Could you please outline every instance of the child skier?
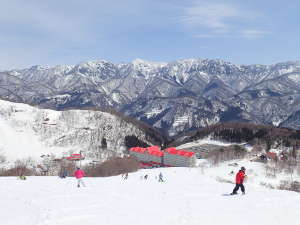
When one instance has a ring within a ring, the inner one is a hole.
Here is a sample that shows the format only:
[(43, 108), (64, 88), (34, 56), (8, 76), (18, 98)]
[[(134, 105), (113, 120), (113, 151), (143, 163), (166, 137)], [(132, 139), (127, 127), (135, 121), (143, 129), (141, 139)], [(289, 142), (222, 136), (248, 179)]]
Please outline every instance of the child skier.
[(77, 182), (77, 186), (79, 189), (81, 183), (85, 188), (85, 185), (82, 179), (85, 175), (84, 171), (82, 170), (78, 167), (76, 171), (74, 173), (75, 178), (76, 176)]
[(236, 175), (236, 185), (231, 194), (232, 195), (238, 194), (237, 193), (237, 192), (239, 189), (240, 187), (243, 195), (244, 193), (245, 195), (245, 189), (243, 184), (245, 176), (246, 176), (245, 173), (245, 169), (246, 171), (245, 167), (241, 167), (241, 168), (237, 174)]

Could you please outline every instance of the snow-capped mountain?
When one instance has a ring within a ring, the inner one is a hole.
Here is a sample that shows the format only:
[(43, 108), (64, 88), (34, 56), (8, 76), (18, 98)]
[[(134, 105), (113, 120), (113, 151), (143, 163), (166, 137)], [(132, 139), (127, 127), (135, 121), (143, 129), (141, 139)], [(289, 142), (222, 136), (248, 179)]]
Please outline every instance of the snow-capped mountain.
[(92, 159), (95, 158), (104, 160), (113, 155), (122, 155), (126, 147), (131, 147), (140, 144), (146, 144), (151, 145), (160, 144), (164, 141), (159, 134), (154, 130), (130, 121), (126, 118), (111, 113), (92, 110), (75, 110), (57, 111), (46, 109), (41, 109), (24, 104), (18, 103), (14, 103), (0, 100), (0, 154), (4, 154), (9, 160), (20, 159), (30, 157), (38, 158), (44, 154), (54, 154), (59, 157), (66, 153), (78, 153), (81, 151), (87, 157)]
[(130, 116), (143, 121), (171, 135), (175, 135), (188, 130), (204, 127), (211, 124), (233, 120), (286, 126), (299, 129), (300, 122), (297, 116), (300, 109), (300, 62), (288, 62), (271, 65), (237, 65), (220, 60), (198, 59), (188, 59), (167, 63), (148, 62), (139, 59), (129, 63), (116, 64), (105, 61), (84, 62), (74, 66), (65, 66), (47, 67), (35, 66), (28, 69), (0, 72), (0, 97), (8, 100), (28, 103), (42, 107), (56, 109), (79, 108), (93, 106), (104, 108), (113, 108)]

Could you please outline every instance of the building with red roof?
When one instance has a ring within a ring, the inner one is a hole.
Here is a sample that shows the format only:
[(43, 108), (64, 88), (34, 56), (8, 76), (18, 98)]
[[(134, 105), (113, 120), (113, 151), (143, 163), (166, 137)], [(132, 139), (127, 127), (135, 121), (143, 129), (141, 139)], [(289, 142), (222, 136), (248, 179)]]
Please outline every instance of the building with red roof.
[(195, 162), (195, 153), (193, 152), (188, 151), (184, 150), (178, 150), (174, 147), (168, 148), (162, 151), (158, 146), (152, 146), (145, 148), (137, 147), (133, 147), (129, 149), (129, 154), (137, 158), (145, 167), (170, 166), (185, 167), (190, 167), (194, 166)]

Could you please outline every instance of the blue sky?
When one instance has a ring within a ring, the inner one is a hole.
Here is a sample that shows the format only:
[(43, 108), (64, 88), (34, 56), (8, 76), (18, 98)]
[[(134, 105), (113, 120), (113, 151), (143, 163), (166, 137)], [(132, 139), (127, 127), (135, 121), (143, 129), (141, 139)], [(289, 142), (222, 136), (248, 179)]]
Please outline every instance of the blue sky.
[(7, 69), (28, 67), (34, 65), (41, 65), (76, 64), (82, 61), (105, 59), (114, 62), (127, 62), (139, 58), (151, 61), (160, 61), (167, 62), (187, 58), (217, 58), (239, 64), (271, 64), (283, 61), (300, 60), (300, 31), (299, 27), (300, 23), (300, 2), (295, 0), (286, 1), (252, 0), (114, 0), (107, 1), (92, 0), (1, 0), (0, 11), (0, 70)]

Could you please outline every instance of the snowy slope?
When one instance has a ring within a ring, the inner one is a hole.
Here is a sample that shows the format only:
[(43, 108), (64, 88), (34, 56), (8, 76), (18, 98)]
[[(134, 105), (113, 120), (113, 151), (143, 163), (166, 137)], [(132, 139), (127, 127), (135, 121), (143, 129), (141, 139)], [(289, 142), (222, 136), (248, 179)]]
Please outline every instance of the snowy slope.
[[(99, 111), (87, 110), (79, 110), (57, 111), (46, 109), (41, 109), (24, 104), (8, 102), (0, 100), (0, 154), (4, 154), (8, 160), (22, 159), (26, 157), (32, 157), (37, 160), (42, 154), (54, 154), (61, 157), (62, 153), (76, 152), (83, 151), (86, 157), (94, 158), (95, 153), (101, 154), (104, 160), (111, 154), (121, 154), (124, 149), (126, 136), (134, 136), (140, 140), (150, 145), (155, 144), (152, 138), (160, 139), (154, 136), (148, 137), (146, 131), (140, 127), (117, 116), (109, 113)], [(104, 139), (107, 144), (107, 148), (102, 148), (102, 142)]]
[[(131, 224), (146, 225), (181, 225), (185, 224), (190, 225), (230, 225), (234, 224), (245, 225), (273, 225), (300, 224), (298, 217), (300, 197), (299, 193), (268, 189), (258, 184), (254, 175), (248, 174), (253, 178), (246, 183), (246, 195), (226, 196), (233, 189), (233, 184), (216, 182), (216, 176), (224, 176), (225, 172), (220, 169), (208, 168), (203, 171), (199, 168), (190, 169), (184, 168), (176, 168), (144, 170), (129, 175), (128, 180), (124, 181), (120, 176), (105, 178), (85, 178), (87, 188), (77, 188), (74, 178), (61, 179), (54, 177), (30, 177), (25, 181), (18, 180), (14, 177), (0, 177), (0, 209), (1, 224), (10, 225), (93, 225), (127, 225)], [(167, 182), (159, 183), (155, 178), (161, 170)], [(148, 180), (143, 180), (139, 178), (146, 173), (150, 175)], [(251, 169), (249, 164), (247, 169)]]
[(176, 147), (178, 148), (176, 149), (182, 149), (187, 148), (200, 146), (205, 144), (216, 145), (223, 146), (227, 146), (235, 144), (235, 143), (224, 142), (216, 140), (214, 140), (210, 138), (206, 138), (204, 139), (200, 139), (196, 141), (187, 143)]
[(41, 154), (49, 154), (50, 152), (46, 150), (46, 148), (39, 139), (37, 135), (34, 134), (33, 130), (27, 130), (25, 131), (17, 128), (15, 129), (11, 121), (4, 120), (4, 118), (0, 116), (0, 149), (2, 154), (3, 154), (10, 160), (19, 158), (20, 159), (28, 157), (38, 158)]

